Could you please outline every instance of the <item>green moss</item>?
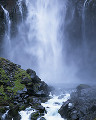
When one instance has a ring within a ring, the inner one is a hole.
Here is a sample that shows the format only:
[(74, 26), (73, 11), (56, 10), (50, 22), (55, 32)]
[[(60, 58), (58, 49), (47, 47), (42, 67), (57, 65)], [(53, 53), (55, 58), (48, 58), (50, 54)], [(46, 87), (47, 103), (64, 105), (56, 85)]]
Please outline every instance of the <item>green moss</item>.
[(19, 107), (19, 111), (24, 110), (26, 109), (27, 105), (23, 105)]
[(14, 87), (10, 87), (8, 86), (7, 88), (8, 92), (13, 92), (15, 96), (18, 90), (23, 90), (25, 87), (25, 85), (21, 84), (19, 80), (16, 81), (14, 81), (15, 85)]
[(4, 107), (0, 107), (0, 113), (5, 113), (6, 112), (6, 108)]
[(0, 94), (1, 92), (4, 96), (4, 93), (5, 95), (3, 85), (1, 85), (0, 88)]
[(31, 114), (31, 120), (35, 120), (36, 119), (37, 120), (38, 119), (40, 115), (39, 112), (35, 112)]
[[(0, 102), (3, 101), (4, 98), (5, 101), (10, 100), (15, 97), (13, 96), (16, 95), (17, 91), (21, 91), (22, 90), (26, 87), (25, 85), (21, 83), (22, 81), (25, 77), (31, 80), (31, 78), (29, 74), (24, 70), (19, 67), (17, 67), (19, 66), (11, 62), (10, 61), (0, 57), (0, 84), (1, 82), (0, 92), (2, 95), (0, 97)], [(30, 85), (33, 83), (29, 83)], [(37, 90), (37, 87), (36, 88)]]
[(18, 68), (18, 71), (15, 72), (15, 74), (14, 78), (16, 79), (18, 79), (16, 78), (21, 79), (26, 76), (27, 77), (30, 79), (31, 79), (30, 75), (26, 73), (26, 71), (22, 69)]
[(22, 85), (21, 82), (24, 77), (28, 77), (30, 79), (32, 78), (28, 75), (30, 74), (27, 74), (25, 70), (18, 68), (19, 69), (15, 72), (14, 79), (14, 87), (9, 87), (8, 85), (7, 89), (9, 92), (13, 92), (15, 96), (18, 90), (22, 90), (26, 87), (23, 83)]
[[(1, 103), (3, 101), (1, 100), (5, 100), (5, 101), (9, 100), (9, 98), (5, 93), (3, 85), (1, 85), (0, 88), (0, 94), (1, 92), (2, 96), (0, 96)], [(3, 99), (2, 99), (2, 98), (3, 98)]]
[(1, 78), (0, 82), (2, 82), (7, 83), (9, 80), (9, 78), (6, 74), (4, 69), (0, 68), (0, 72)]

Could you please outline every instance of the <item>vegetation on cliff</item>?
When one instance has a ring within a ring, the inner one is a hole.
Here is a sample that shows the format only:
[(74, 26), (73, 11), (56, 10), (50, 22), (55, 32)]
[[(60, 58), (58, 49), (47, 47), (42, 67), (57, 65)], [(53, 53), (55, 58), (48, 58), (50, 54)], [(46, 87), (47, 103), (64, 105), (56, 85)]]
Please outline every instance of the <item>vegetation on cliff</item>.
[[(17, 120), (18, 112), (18, 111), (23, 110), (27, 107), (30, 106), (35, 109), (41, 113), (45, 111), (45, 109), (42, 105), (41, 107), (41, 101), (46, 101), (48, 98), (49, 93), (49, 89), (48, 85), (44, 82), (36, 75), (35, 71), (31, 70), (32, 69), (23, 70), (20, 65), (15, 64), (12, 62), (6, 59), (2, 58), (0, 58), (0, 114), (2, 115), (8, 108), (5, 107), (8, 106), (9, 106), (9, 114), (7, 119), (9, 119), (9, 117), (14, 118), (15, 116)], [(13, 113), (12, 110), (15, 109), (15, 110)], [(18, 120), (20, 118), (19, 116)], [(2, 119), (2, 116), (1, 117)]]

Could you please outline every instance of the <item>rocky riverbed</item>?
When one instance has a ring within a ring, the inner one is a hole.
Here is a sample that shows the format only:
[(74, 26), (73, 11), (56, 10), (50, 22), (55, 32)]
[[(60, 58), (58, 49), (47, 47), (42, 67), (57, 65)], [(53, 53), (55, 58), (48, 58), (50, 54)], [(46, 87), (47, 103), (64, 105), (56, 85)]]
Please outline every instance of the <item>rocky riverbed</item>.
[(63, 103), (62, 107), (59, 110), (59, 112), (64, 119), (71, 120), (96, 120), (96, 87), (91, 87), (87, 85), (83, 84), (81, 84), (82, 85), (79, 85), (73, 93), (71, 93), (70, 97), (71, 95), (70, 99)]
[[(11, 120), (13, 117), (13, 120), (20, 120), (21, 118), (20, 114), (18, 113), (23, 110), (24, 110), (30, 106), (31, 108), (36, 110), (36, 111), (32, 116), (32, 120), (35, 119), (40, 116), (44, 115), (45, 109), (41, 104), (42, 102), (46, 102), (49, 98), (49, 93), (50, 89), (48, 85), (39, 78), (36, 74), (36, 72), (30, 69), (25, 70), (21, 69), (21, 66), (13, 63), (6, 59), (2, 58), (0, 58), (0, 119), (3, 119), (4, 116), (4, 120)], [(7, 115), (5, 117), (4, 115), (7, 111)], [(35, 116), (36, 118), (34, 118)]]

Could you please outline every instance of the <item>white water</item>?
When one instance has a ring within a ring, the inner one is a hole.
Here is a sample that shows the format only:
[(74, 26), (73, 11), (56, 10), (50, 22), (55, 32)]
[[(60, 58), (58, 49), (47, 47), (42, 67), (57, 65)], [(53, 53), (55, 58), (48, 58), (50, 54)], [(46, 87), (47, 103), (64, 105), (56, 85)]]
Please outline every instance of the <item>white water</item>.
[[(61, 14), (60, 16), (61, 9), (64, 9), (65, 7), (60, 5), (58, 2), (58, 0), (51, 0), (51, 3), (50, 0), (44, 1), (46, 0), (40, 0), (35, 3), (35, 6), (32, 7), (32, 3), (28, 2), (31, 4), (29, 5), (28, 3), (29, 17), (28, 16), (29, 25), (31, 26), (32, 22), (32, 17), (33, 19), (33, 27), (31, 27), (30, 28), (29, 37), (29, 44), (31, 44), (31, 47), (28, 46), (26, 49), (27, 51), (36, 56), (38, 65), (39, 75), (40, 76), (42, 80), (50, 81), (51, 82), (54, 78), (54, 80), (58, 78), (55, 77), (61, 76), (63, 71), (62, 67), (63, 63), (62, 58), (63, 60), (62, 51), (62, 46), (60, 42), (61, 42), (60, 38), (58, 38), (58, 34), (60, 34), (59, 29), (60, 29), (61, 19)], [(32, 47), (33, 41), (34, 41), (33, 39), (34, 35), (36, 37), (36, 41), (35, 46)], [(30, 34), (32, 31), (33, 31), (33, 34)], [(59, 68), (60, 72), (58, 70)]]
[[(59, 96), (54, 95), (51, 97), (53, 98), (47, 101), (49, 102), (43, 103), (42, 104), (45, 108), (47, 112), (47, 114), (45, 114), (44, 118), (47, 120), (63, 120), (65, 119), (61, 118), (60, 113), (59, 115), (58, 111), (62, 105), (63, 103), (64, 102), (68, 100), (70, 96), (70, 94), (64, 94), (66, 95), (62, 94)], [(61, 98), (62, 99), (58, 98), (61, 96), (65, 96)]]
[[(76, 79), (75, 77), (76, 67), (75, 69), (74, 64), (69, 66), (66, 64), (65, 57), (65, 49), (66, 43), (64, 42), (66, 38), (62, 30), (62, 25), (63, 27), (65, 23), (66, 9), (66, 0), (62, 1), (64, 0), (58, 1), (60, 0), (38, 0), (34, 1), (30, 0), (26, 0), (26, 4), (28, 11), (27, 17), (26, 21), (23, 21), (18, 27), (18, 35), (12, 41), (11, 39), (12, 49), (9, 54), (10, 57), (8, 58), (10, 59), (16, 63), (20, 64), (24, 69), (30, 68), (34, 69), (40, 78), (47, 83), (53, 84), (56, 83), (71, 83), (69, 82)], [(21, 6), (22, 8), (21, 1), (23, 0), (19, 0), (19, 1), (18, 5), (22, 15), (22, 11)], [(70, 72), (70, 77), (69, 75)]]
[[(43, 116), (46, 120), (63, 120), (65, 119), (61, 118), (60, 113), (59, 115), (58, 111), (62, 105), (63, 103), (64, 102), (68, 100), (70, 96), (70, 94), (62, 94), (58, 96), (56, 95), (50, 95), (50, 97), (53, 97), (49, 100), (47, 101), (49, 102), (43, 103), (42, 102), (42, 106), (44, 106), (47, 112), (48, 113)], [(30, 120), (30, 117), (31, 113), (36, 112), (36, 110), (35, 110), (30, 107), (28, 108), (24, 111), (20, 111), (19, 113), (21, 116), (21, 120)], [(62, 98), (58, 98), (61, 96), (64, 96)], [(39, 117), (38, 120), (40, 119)]]
[(82, 39), (83, 43), (82, 41), (83, 49), (83, 55), (84, 61), (86, 64), (86, 60), (87, 56), (86, 58), (87, 54), (88, 52), (89, 54), (88, 49), (88, 47), (86, 35), (86, 26), (85, 28), (86, 24), (86, 7), (88, 0), (85, 0), (84, 5), (83, 3), (82, 16)]
[(87, 0), (85, 0), (82, 11), (82, 35), (83, 39), (82, 37), (83, 41), (84, 43), (85, 41), (84, 46), (86, 45), (86, 41), (85, 43), (86, 40), (85, 29), (85, 21), (86, 23), (85, 16), (86, 8)]
[(7, 115), (9, 110), (7, 110), (6, 113), (3, 114), (1, 119), (4, 120), (5, 120), (6, 115)]
[[(2, 6), (1, 6), (4, 11), (5, 18), (6, 22), (6, 27), (5, 25), (6, 28), (4, 42), (5, 46), (9, 47), (10, 49), (11, 46), (10, 35), (11, 21), (9, 16), (9, 12)], [(5, 49), (6, 49), (6, 48), (5, 47)]]
[(22, 22), (23, 20), (23, 15), (22, 4), (22, 0), (18, 0), (17, 3), (17, 4), (19, 8), (20, 14), (21, 12)]
[(34, 112), (36, 111), (30, 107), (28, 108), (26, 108), (25, 111), (20, 111), (19, 113), (21, 116), (21, 120), (30, 120), (30, 115)]

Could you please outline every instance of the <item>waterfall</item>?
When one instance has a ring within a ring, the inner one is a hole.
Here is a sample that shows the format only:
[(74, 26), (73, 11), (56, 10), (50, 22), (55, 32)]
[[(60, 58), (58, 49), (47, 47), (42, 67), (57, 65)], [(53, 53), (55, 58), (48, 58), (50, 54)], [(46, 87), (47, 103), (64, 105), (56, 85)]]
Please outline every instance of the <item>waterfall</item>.
[(17, 3), (17, 4), (19, 8), (20, 14), (21, 12), (22, 22), (23, 20), (23, 15), (22, 4), (22, 0), (18, 0)]
[(6, 22), (5, 26), (6, 24), (5, 28), (6, 26), (5, 37), (7, 41), (6, 40), (7, 44), (8, 46), (9, 44), (9, 48), (11, 46), (10, 35), (11, 22), (9, 15), (9, 12), (2, 6), (1, 6), (4, 11), (4, 13)]
[[(58, 83), (63, 83), (65, 82), (70, 83), (70, 80), (76, 79), (74, 77), (76, 70), (73, 64), (71, 65), (67, 65), (66, 62), (65, 55), (66, 49), (66, 44), (65, 42), (66, 40), (64, 32), (64, 28), (63, 28), (66, 23), (66, 21), (65, 23), (67, 1), (65, 0), (66, 1), (60, 0), (62, 1), (56, 0), (38, 0), (34, 1), (30, 0), (26, 0), (27, 12), (27, 16), (26, 20), (22, 21), (20, 25), (19, 23), (18, 29), (18, 33), (15, 38), (12, 39), (12, 45), (11, 49), (9, 53), (10, 54), (8, 59), (12, 60), (13, 61), (18, 64), (23, 65), (21, 66), (25, 69), (30, 68), (34, 69), (40, 78), (46, 82), (51, 84)], [(22, 16), (22, 0), (19, 0), (18, 2), (19, 10)], [(69, 75), (70, 72), (70, 77)]]
[(10, 33), (11, 25), (11, 21), (9, 16), (9, 12), (1, 5), (2, 8), (4, 12), (5, 20), (5, 30), (6, 28), (5, 33), (3, 40), (3, 46), (2, 44), (3, 48), (3, 56), (8, 57), (10, 56), (8, 55), (11, 49), (11, 40)]
[(85, 48), (86, 44), (86, 33), (85, 28), (86, 30), (85, 25), (86, 17), (85, 19), (86, 15), (86, 8), (87, 0), (85, 0), (82, 11), (82, 38), (84, 46)]
[(88, 51), (88, 47), (86, 35), (86, 7), (88, 0), (85, 0), (82, 11), (82, 36), (83, 50), (83, 59), (84, 57), (83, 61), (85, 65), (86, 61)]
[[(58, 0), (52, 0), (50, 3), (50, 0), (44, 1), (45, 0), (41, 0), (34, 2), (34, 6), (33, 3), (29, 1), (28, 8), (29, 15), (27, 20), (30, 27), (29, 30), (28, 37), (28, 43), (31, 45), (26, 47), (27, 52), (29, 53), (29, 52), (35, 56), (36, 56), (38, 64), (39, 74), (41, 78), (47, 80), (51, 82), (52, 79), (56, 80), (58, 76), (62, 76), (62, 67), (63, 63), (62, 58), (62, 46), (61, 42), (62, 42), (60, 38), (61, 33), (60, 32), (60, 27), (62, 23), (61, 18), (62, 20), (61, 12), (62, 10), (66, 11), (66, 7), (60, 4)], [(63, 3), (64, 5), (66, 4), (64, 3)], [(33, 46), (34, 43), (35, 45)], [(35, 39), (35, 43), (34, 42)]]

